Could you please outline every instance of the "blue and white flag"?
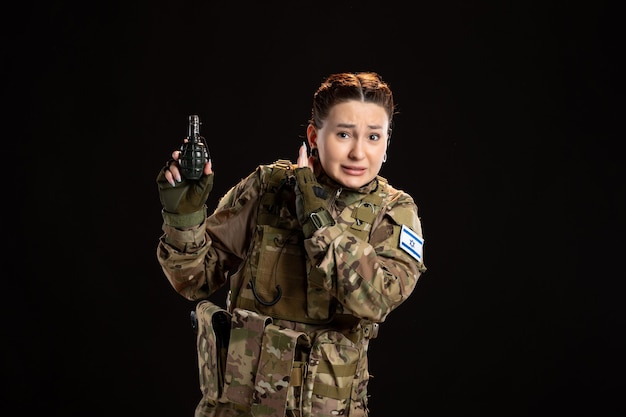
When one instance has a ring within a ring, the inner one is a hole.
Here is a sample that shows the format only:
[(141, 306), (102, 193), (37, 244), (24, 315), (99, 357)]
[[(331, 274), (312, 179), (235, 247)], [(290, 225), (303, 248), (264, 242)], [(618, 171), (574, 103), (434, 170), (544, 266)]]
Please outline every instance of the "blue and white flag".
[(424, 240), (420, 237), (412, 230), (408, 226), (402, 225), (400, 237), (399, 247), (402, 249), (415, 259), (420, 262), (422, 262), (422, 257)]

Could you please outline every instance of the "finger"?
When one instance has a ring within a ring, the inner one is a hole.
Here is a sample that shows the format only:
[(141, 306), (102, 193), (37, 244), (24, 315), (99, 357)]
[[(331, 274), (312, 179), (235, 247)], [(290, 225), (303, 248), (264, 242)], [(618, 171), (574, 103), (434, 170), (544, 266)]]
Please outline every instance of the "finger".
[(210, 158), (205, 165), (204, 168), (204, 173), (205, 175), (209, 175), (213, 173), (212, 168), (212, 161)]
[(175, 187), (175, 182), (172, 174), (170, 170), (165, 170), (164, 174), (165, 178), (171, 186)]
[(298, 163), (298, 167), (307, 167), (308, 165), (308, 159), (306, 146), (304, 143), (300, 146), (299, 150)]
[(181, 152), (178, 150), (172, 152), (172, 157), (174, 160), (178, 160), (180, 156)]
[[(169, 166), (169, 172), (174, 180), (177, 182), (181, 182), (182, 180), (180, 171), (177, 162), (172, 162)], [(167, 176), (167, 171), (166, 174)]]

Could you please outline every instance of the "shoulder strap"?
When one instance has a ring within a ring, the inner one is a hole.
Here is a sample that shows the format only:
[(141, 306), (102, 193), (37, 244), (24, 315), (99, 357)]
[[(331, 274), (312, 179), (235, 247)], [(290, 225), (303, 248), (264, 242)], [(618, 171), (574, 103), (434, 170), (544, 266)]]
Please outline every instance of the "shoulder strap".
[(293, 171), (293, 165), (290, 160), (280, 159), (271, 165), (271, 170), (269, 174), (266, 178), (262, 178), (263, 184), (263, 194), (261, 198), (260, 208), (258, 214), (258, 224), (266, 224), (279, 227), (281, 223), (280, 216), (280, 211), (284, 202), (281, 195), (283, 190), (283, 186), (287, 184), (291, 185), (291, 181), (295, 181), (295, 177), (292, 175)]
[(382, 208), (388, 193), (387, 190), (387, 181), (382, 177), (378, 176), (376, 179), (378, 183), (377, 188), (362, 199), (353, 210), (351, 215), (355, 220), (351, 227), (351, 232), (362, 240), (368, 241), (372, 225), (374, 221), (379, 214)]

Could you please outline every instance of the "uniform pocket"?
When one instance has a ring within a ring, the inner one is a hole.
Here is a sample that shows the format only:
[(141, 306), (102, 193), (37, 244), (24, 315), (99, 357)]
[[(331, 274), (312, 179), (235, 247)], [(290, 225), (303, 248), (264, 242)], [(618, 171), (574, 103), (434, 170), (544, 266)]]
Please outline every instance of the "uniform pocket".
[(358, 385), (361, 372), (368, 372), (359, 368), (362, 352), (360, 348), (341, 333), (333, 330), (328, 330), (319, 334), (313, 343), (309, 357), (307, 375), (304, 389), (302, 405), (303, 417), (322, 415), (338, 415), (349, 416), (352, 396)]

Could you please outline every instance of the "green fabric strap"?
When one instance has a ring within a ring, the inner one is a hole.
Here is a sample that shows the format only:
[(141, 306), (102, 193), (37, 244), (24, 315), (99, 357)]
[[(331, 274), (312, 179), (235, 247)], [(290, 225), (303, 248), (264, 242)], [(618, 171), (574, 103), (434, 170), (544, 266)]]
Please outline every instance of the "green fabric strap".
[(317, 395), (325, 397), (333, 398), (339, 400), (347, 399), (350, 397), (352, 386), (350, 385), (343, 387), (339, 387), (332, 385), (324, 384), (316, 381), (313, 387), (313, 395)]
[[(316, 381), (313, 387), (313, 394), (332, 398), (340, 400), (346, 399), (350, 397), (352, 388), (351, 384), (341, 387), (334, 385), (326, 384)], [(331, 374), (334, 378), (349, 377), (353, 377), (356, 372), (357, 363), (343, 365), (335, 364), (330, 365), (327, 361), (320, 361), (317, 368), (317, 373)]]
[(317, 211), (310, 214), (308, 220), (303, 226), (303, 231), (305, 236), (310, 236), (317, 230), (323, 227), (335, 224), (334, 218), (331, 215), (326, 209), (322, 209)]
[(330, 365), (327, 361), (320, 361), (317, 368), (317, 372), (320, 373), (332, 374), (335, 377), (343, 377), (354, 376), (356, 369), (356, 363), (340, 365), (341, 364), (334, 364)]
[(200, 225), (204, 221), (206, 217), (206, 207), (203, 207), (202, 209), (192, 213), (186, 214), (178, 214), (166, 212), (165, 210), (162, 210), (162, 216), (165, 223), (170, 226), (180, 229), (182, 229)]

